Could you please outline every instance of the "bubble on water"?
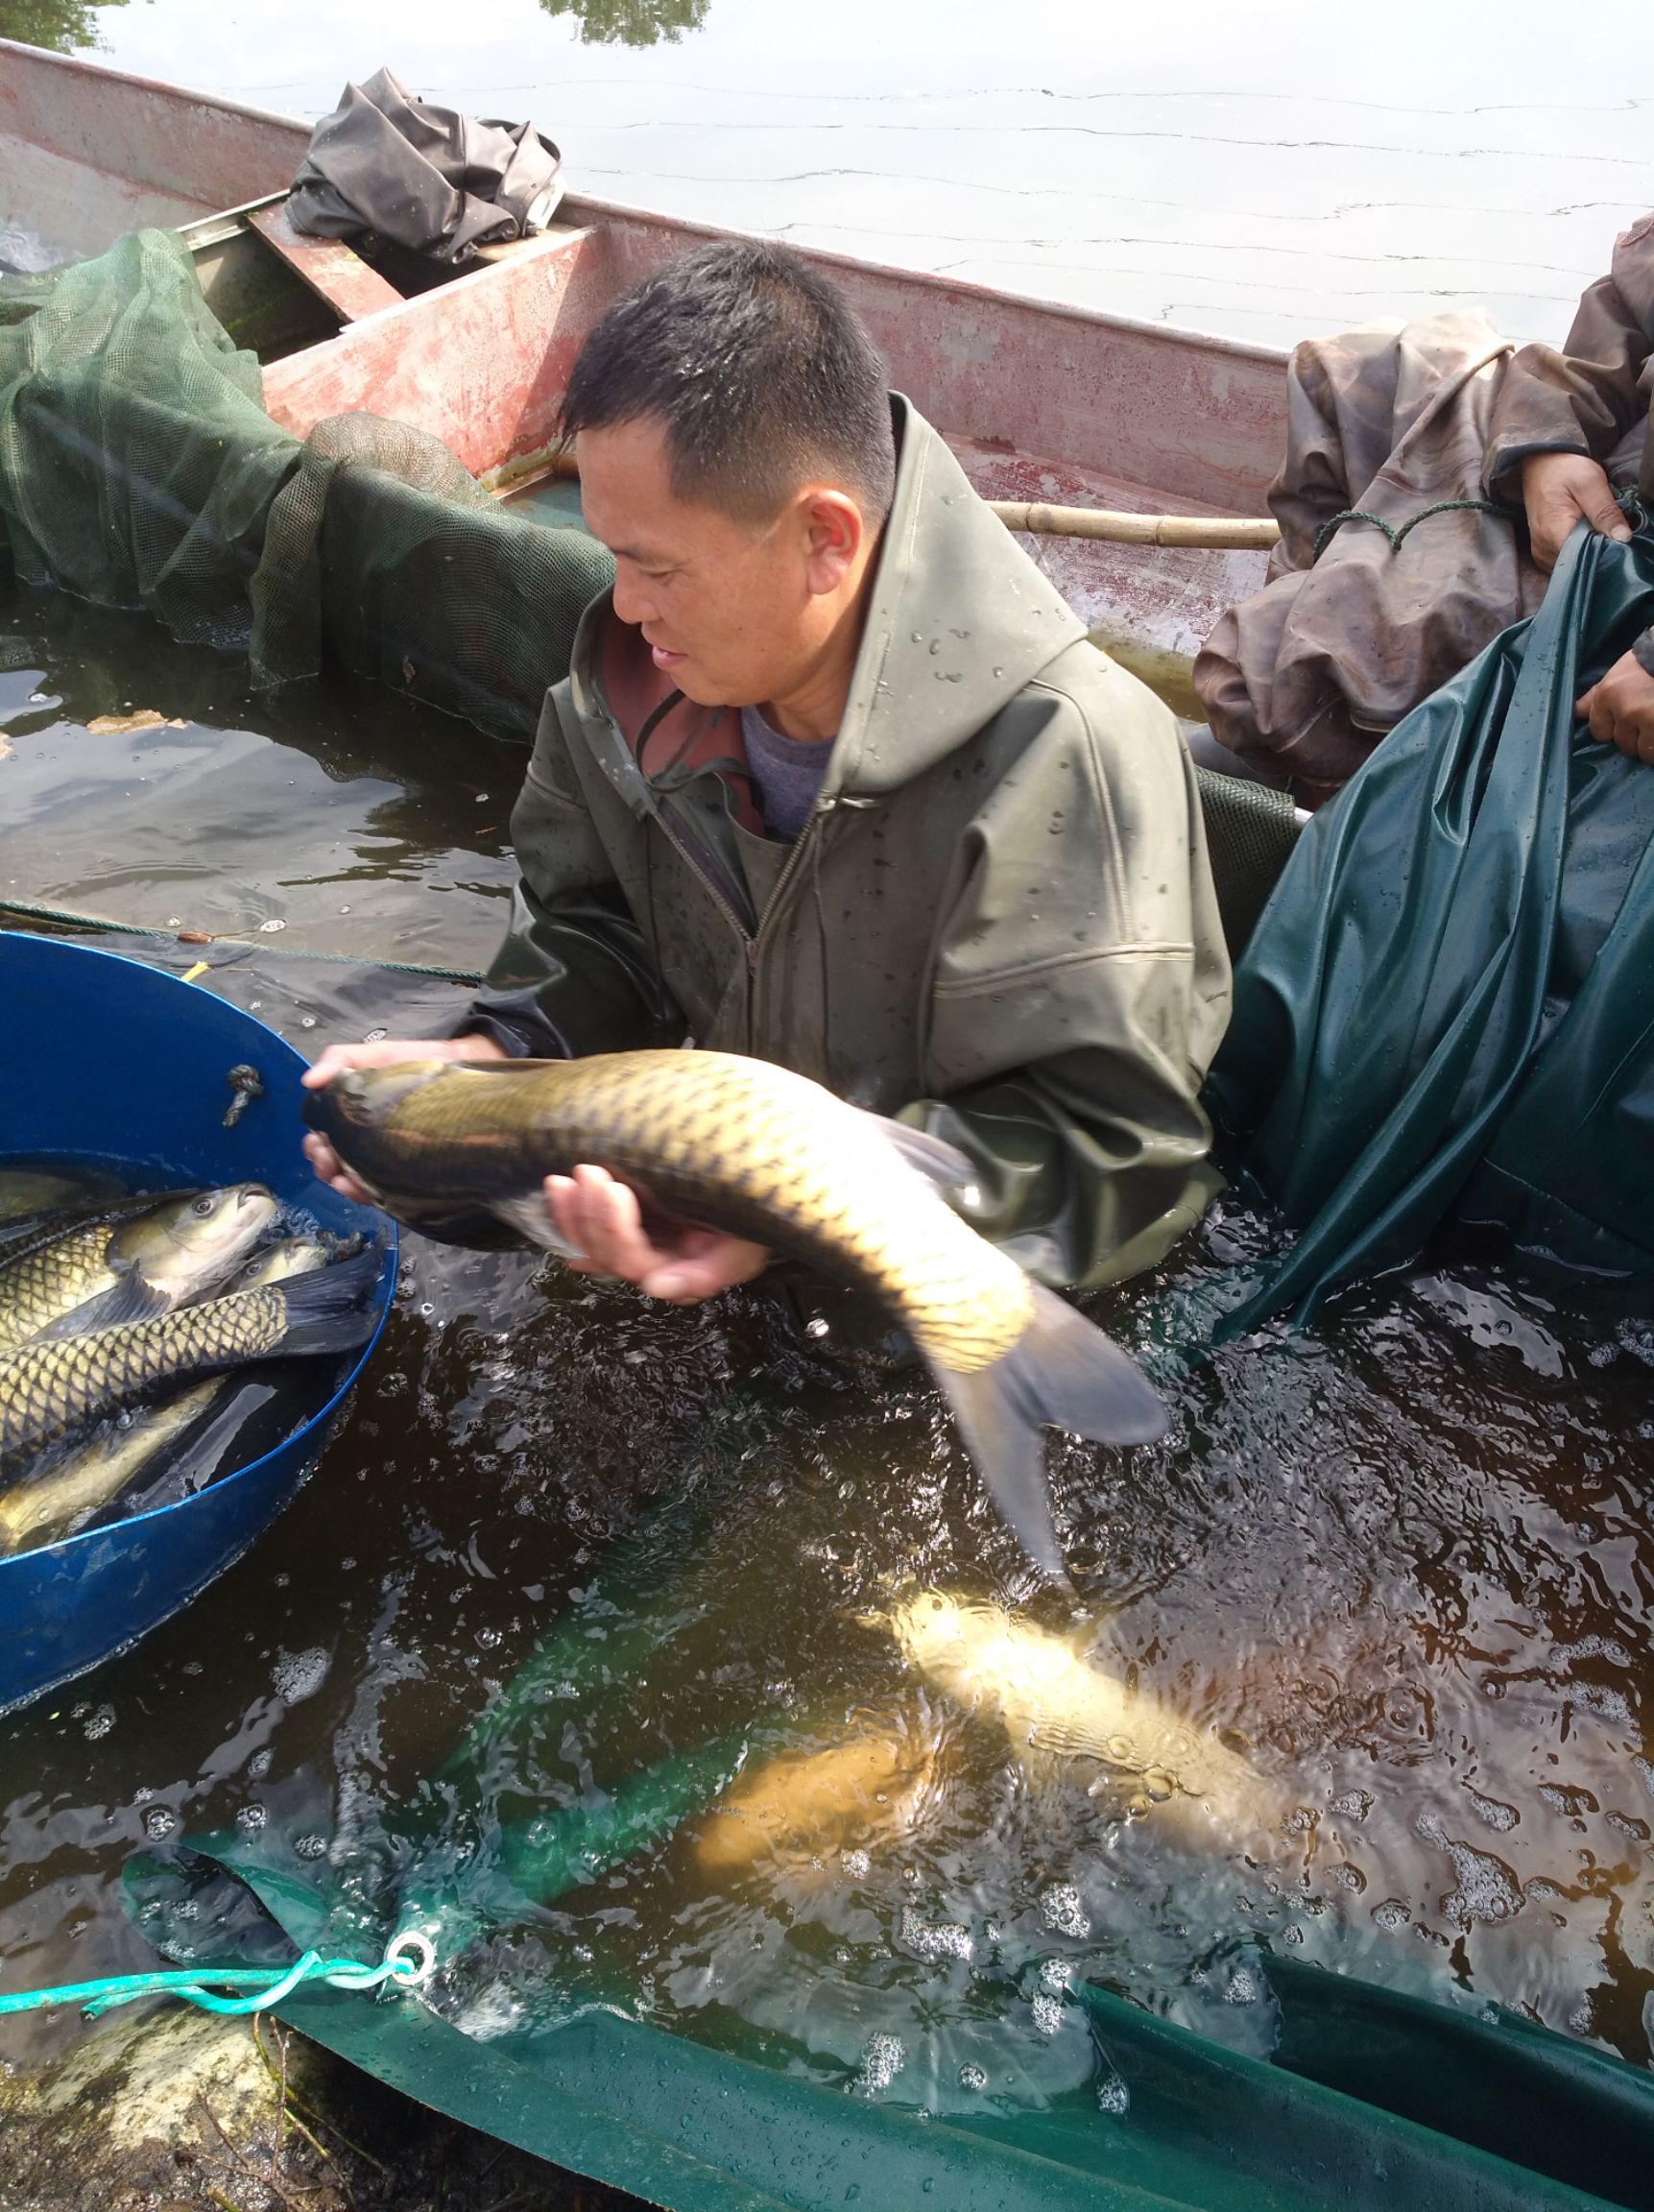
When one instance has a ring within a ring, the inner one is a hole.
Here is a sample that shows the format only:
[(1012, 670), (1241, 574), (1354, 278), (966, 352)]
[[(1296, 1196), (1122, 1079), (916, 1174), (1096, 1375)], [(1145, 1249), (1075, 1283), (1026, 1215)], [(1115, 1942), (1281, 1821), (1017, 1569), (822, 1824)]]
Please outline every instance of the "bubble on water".
[(161, 1841), (174, 1833), (180, 1824), (178, 1815), (168, 1807), (155, 1807), (144, 1815), (144, 1831), (152, 1841)]
[(870, 2095), (887, 2088), (905, 2066), (905, 2049), (899, 2037), (886, 2032), (875, 2032), (868, 2039), (863, 2048), (854, 2085)]
[(247, 1770), (250, 1778), (255, 1780), (264, 1780), (270, 1772), (273, 1763), (273, 1753), (268, 1747), (257, 1751), (249, 1759)]
[(1408, 1907), (1399, 1899), (1387, 1898), (1373, 1908), (1371, 1916), (1378, 1927), (1387, 1932), (1398, 1932), (1409, 1922), (1411, 1915)]
[(84, 1734), (88, 1741), (96, 1741), (107, 1735), (115, 1723), (115, 1710), (111, 1704), (105, 1703), (100, 1705), (86, 1717), (84, 1726)]
[(286, 924), (282, 918), (270, 917), (258, 925), (259, 933), (272, 934), (279, 933), (285, 929)]
[(369, 1029), (365, 1033), (365, 1042), (374, 1043), (384, 1040), (388, 1034), (387, 1029), (381, 1026)]
[(430, 1301), (424, 1301), (419, 1305), (418, 1310), (421, 1317), (430, 1318), (434, 1313), (435, 1310), (434, 1303)]
[(1042, 1919), (1049, 1932), (1080, 1939), (1091, 1935), (1091, 1923), (1077, 1889), (1072, 1885), (1056, 1885), (1044, 1892), (1039, 1901)]
[(1374, 1793), (1360, 1789), (1355, 1789), (1342, 1794), (1331, 1801), (1330, 1810), (1334, 1814), (1360, 1821), (1366, 1819), (1376, 1801)]
[(1498, 1859), (1448, 1835), (1436, 1815), (1426, 1814), (1416, 1820), (1417, 1833), (1448, 1854), (1460, 1887), (1443, 1898), (1441, 1911), (1463, 1928), (1471, 1923), (1495, 1924), (1514, 1916), (1522, 1908), (1525, 1898), (1511, 1868)]
[(245, 1834), (255, 1834), (266, 1824), (268, 1815), (265, 1808), (254, 1801), (239, 1809), (235, 1816), (235, 1825)]
[(476, 1631), (476, 1642), (482, 1648), (489, 1649), (497, 1647), (502, 1643), (502, 1634), (499, 1629), (490, 1626), (483, 1626)]
[(1041, 1966), (1039, 1977), (1042, 1986), (1049, 1991), (1058, 1993), (1069, 1991), (1073, 1984), (1073, 1968), (1069, 1962), (1063, 1960), (1051, 1959), (1043, 1961)]
[(1654, 1763), (1640, 1755), (1634, 1755), (1632, 1763), (1650, 1796), (1654, 1798)]
[(300, 1017), (299, 1025), (303, 1029), (307, 1030), (314, 1029), (317, 1025), (316, 1017), (306, 1015)]
[(899, 1925), (900, 1940), (921, 1958), (933, 1963), (948, 1959), (969, 1960), (972, 1953), (972, 1939), (969, 1927), (956, 1923), (930, 1923), (913, 1907), (903, 1909)]
[(1498, 1833), (1508, 1832), (1518, 1824), (1521, 1815), (1515, 1807), (1478, 1791), (1467, 1781), (1460, 1785), (1474, 1808), (1486, 1824)]
[(1062, 2027), (1065, 2008), (1062, 1999), (1043, 1989), (1035, 1993), (1032, 2000), (1032, 2010), (1035, 2027), (1043, 2035), (1054, 2036)]
[(325, 1681), (331, 1663), (330, 1655), (324, 1647), (317, 1646), (295, 1652), (279, 1651), (272, 1671), (273, 1687), (287, 1705), (294, 1705), (315, 1695)]
[(959, 2066), (958, 2079), (961, 2087), (978, 2093), (987, 2087), (989, 2078), (985, 2069), (975, 2062), (968, 2061)]
[(845, 1852), (842, 1862), (844, 1871), (853, 1879), (859, 1880), (867, 1877), (871, 1870), (871, 1861), (869, 1853), (861, 1848)]
[(1099, 2080), (1096, 2092), (1096, 2102), (1099, 2110), (1110, 2117), (1124, 2118), (1130, 2109), (1130, 2092), (1127, 2083), (1117, 2073), (1110, 2072)]
[(1267, 1992), (1263, 1977), (1255, 1964), (1248, 1960), (1242, 1960), (1235, 1965), (1230, 1977), (1225, 1992), (1225, 2002), (1235, 2007), (1249, 2006), (1260, 2002)]
[(309, 1833), (296, 1839), (293, 1847), (297, 1856), (304, 1861), (317, 1861), (325, 1856), (327, 1849), (326, 1839), (319, 1834)]

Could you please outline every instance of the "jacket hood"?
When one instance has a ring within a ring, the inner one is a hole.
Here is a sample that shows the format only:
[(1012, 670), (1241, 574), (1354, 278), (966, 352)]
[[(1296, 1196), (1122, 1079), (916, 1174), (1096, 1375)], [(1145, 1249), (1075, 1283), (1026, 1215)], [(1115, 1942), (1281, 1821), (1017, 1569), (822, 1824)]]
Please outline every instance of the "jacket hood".
[(1083, 623), (971, 485), (943, 438), (904, 397), (891, 395), (899, 458), (893, 505), (885, 527), (859, 653), (825, 790), (874, 796), (900, 787), (968, 741), (1060, 654), (1086, 636)]
[[(821, 794), (877, 797), (899, 788), (972, 737), (1042, 670), (1086, 635), (1083, 623), (973, 490), (943, 438), (902, 396), (891, 394), (899, 456), (893, 505), (884, 529), (845, 712)], [(611, 780), (637, 811), (645, 810), (649, 778), (726, 766), (739, 751), (738, 718), (730, 709), (694, 708), (655, 667), (638, 630), (616, 620), (609, 592), (587, 610), (577, 637), (569, 680), (581, 714), (592, 712), (594, 678), (618, 726), (617, 743), (594, 748)], [(761, 829), (738, 778), (730, 787), (748, 828)]]

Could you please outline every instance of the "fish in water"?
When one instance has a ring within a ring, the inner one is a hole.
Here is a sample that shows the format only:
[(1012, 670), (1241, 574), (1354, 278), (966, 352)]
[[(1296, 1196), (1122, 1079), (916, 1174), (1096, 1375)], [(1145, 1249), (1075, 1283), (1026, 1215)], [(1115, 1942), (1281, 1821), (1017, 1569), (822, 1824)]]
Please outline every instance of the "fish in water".
[(744, 1867), (777, 1852), (795, 1851), (820, 1855), (862, 1844), (874, 1836), (908, 1828), (935, 1780), (935, 1749), (894, 1719), (863, 1726), (840, 1742), (815, 1751), (790, 1750), (750, 1766), (713, 1807), (695, 1839), (696, 1859), (705, 1871), (719, 1872)]
[(1276, 1826), (1290, 1808), (1264, 1777), (1211, 1730), (1191, 1724), (1145, 1690), (1134, 1690), (1059, 1636), (1017, 1617), (998, 1605), (925, 1589), (875, 1620), (890, 1629), (908, 1663), (967, 1712), (998, 1720), (1020, 1758), (1092, 1761), (1111, 1775), (1131, 1778), (1128, 1799), (1139, 1811), (1176, 1800), (1198, 1800), (1218, 1829), (1234, 1837)]
[(971, 1228), (941, 1193), (970, 1184), (974, 1170), (961, 1153), (931, 1137), (854, 1109), (806, 1078), (764, 1061), (700, 1050), (645, 1050), (555, 1062), (456, 1064), (431, 1061), (347, 1070), (306, 1096), (305, 1117), (387, 1210), (410, 1226), (454, 1241), (498, 1240), (499, 1230), (557, 1249), (540, 1185), (547, 1174), (593, 1163), (632, 1187), (646, 1206), (761, 1242), (875, 1295), (899, 1322), (923, 1354), (993, 1497), (1034, 1561), (1057, 1577), (1065, 1572), (1042, 1464), (1041, 1426), (1048, 1423), (1113, 1445), (1155, 1440), (1167, 1425), (1161, 1400), (1128, 1357), (1099, 1330)]
[(127, 1408), (167, 1394), (175, 1385), (268, 1358), (344, 1352), (366, 1340), (374, 1327), (371, 1300), (382, 1264), (377, 1249), (299, 1280), (247, 1289), (175, 1312), (63, 1339), (40, 1340), (0, 1357), (0, 1480), (15, 1479), (27, 1473), (37, 1455)]
[[(17, 1482), (0, 1496), (0, 1555), (29, 1549), (69, 1533), (101, 1511), (199, 1425), (205, 1423), (238, 1385), (235, 1376), (215, 1375), (186, 1386), (171, 1399), (127, 1412), (39, 1472)], [(332, 1254), (317, 1238), (289, 1238), (256, 1254), (226, 1286), (231, 1292), (294, 1279), (327, 1265)]]
[(79, 1333), (168, 1313), (215, 1288), (245, 1262), (276, 1214), (276, 1201), (263, 1185), (249, 1184), (168, 1197), (132, 1215), (129, 1201), (0, 1255), (0, 1353), (12, 1351), (45, 1332)]

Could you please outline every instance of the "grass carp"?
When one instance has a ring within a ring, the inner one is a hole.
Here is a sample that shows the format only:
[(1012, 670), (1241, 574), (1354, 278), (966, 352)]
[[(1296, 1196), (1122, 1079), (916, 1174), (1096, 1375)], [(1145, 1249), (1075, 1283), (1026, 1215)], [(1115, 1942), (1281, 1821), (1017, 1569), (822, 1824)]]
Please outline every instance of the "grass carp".
[(1048, 1423), (1113, 1445), (1153, 1441), (1166, 1427), (1162, 1402), (1130, 1359), (1104, 1334), (968, 1226), (941, 1193), (971, 1183), (974, 1170), (961, 1153), (926, 1135), (854, 1109), (810, 1080), (764, 1061), (698, 1050), (644, 1050), (561, 1062), (422, 1063), (347, 1070), (306, 1096), (305, 1118), (386, 1209), (410, 1226), (461, 1242), (475, 1240), (474, 1223), (503, 1222), (524, 1239), (557, 1248), (540, 1186), (545, 1175), (595, 1164), (635, 1189), (641, 1201), (700, 1224), (757, 1240), (875, 1296), (905, 1329), (925, 1358), (992, 1495), (1033, 1560), (1055, 1576), (1065, 1572), (1042, 1466), (1040, 1427)]
[(0, 1353), (12, 1351), (48, 1330), (82, 1332), (165, 1314), (213, 1289), (244, 1262), (277, 1214), (276, 1201), (263, 1185), (249, 1184), (158, 1199), (133, 1214), (131, 1200), (0, 1254)]
[(374, 1326), (370, 1301), (380, 1272), (381, 1255), (375, 1250), (301, 1279), (244, 1290), (166, 1315), (67, 1338), (39, 1341), (0, 1357), (0, 1480), (17, 1479), (39, 1454), (130, 1407), (149, 1402), (173, 1386), (265, 1358), (343, 1352), (366, 1340)]
[[(187, 1385), (166, 1401), (134, 1410), (0, 1495), (0, 1556), (65, 1535), (104, 1509), (216, 1410), (237, 1387), (236, 1377), (217, 1374)], [(331, 1257), (328, 1248), (313, 1238), (289, 1238), (253, 1256), (226, 1286), (231, 1292), (296, 1279), (325, 1266)]]
[(1079, 1652), (1069, 1642), (994, 1604), (926, 1589), (903, 1601), (876, 1623), (889, 1627), (908, 1663), (967, 1712), (995, 1718), (1004, 1726), (1018, 1754), (1090, 1761), (1135, 1781), (1139, 1811), (1181, 1798), (1198, 1800), (1218, 1829), (1232, 1838), (1275, 1825), (1289, 1808), (1265, 1777), (1210, 1729), (1193, 1725), (1146, 1691), (1133, 1689)]

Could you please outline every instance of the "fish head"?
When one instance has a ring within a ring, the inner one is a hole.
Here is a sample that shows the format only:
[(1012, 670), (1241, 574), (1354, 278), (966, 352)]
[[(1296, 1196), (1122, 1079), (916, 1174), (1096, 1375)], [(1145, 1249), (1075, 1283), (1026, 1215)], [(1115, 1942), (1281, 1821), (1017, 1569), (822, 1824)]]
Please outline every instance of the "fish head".
[(314, 1237), (289, 1237), (253, 1255), (234, 1276), (228, 1287), (237, 1291), (287, 1281), (317, 1271), (330, 1263), (334, 1256), (329, 1247)]
[(968, 1658), (976, 1640), (974, 1617), (982, 1608), (947, 1593), (926, 1588), (894, 1605), (887, 1623), (908, 1660), (925, 1673), (955, 1672)]
[(433, 1058), (399, 1062), (385, 1066), (345, 1069), (328, 1083), (305, 1094), (304, 1118), (311, 1128), (330, 1137), (354, 1129), (378, 1129), (401, 1103), (431, 1082), (453, 1072), (454, 1063)]
[(278, 1214), (277, 1202), (265, 1185), (249, 1183), (209, 1190), (166, 1201), (149, 1214), (124, 1226), (115, 1240), (121, 1261), (137, 1271), (148, 1285), (176, 1300), (191, 1297), (219, 1284), (247, 1260)]

